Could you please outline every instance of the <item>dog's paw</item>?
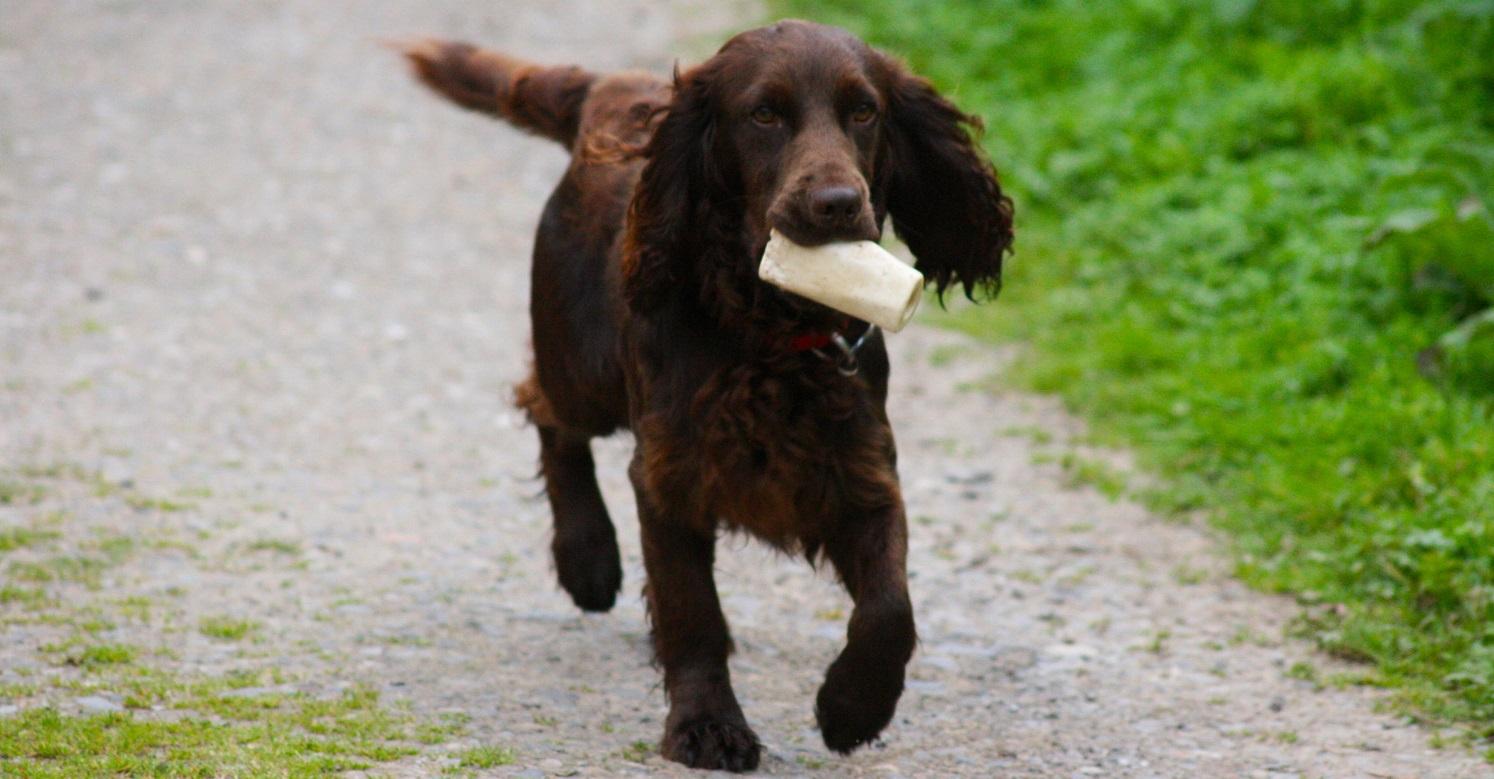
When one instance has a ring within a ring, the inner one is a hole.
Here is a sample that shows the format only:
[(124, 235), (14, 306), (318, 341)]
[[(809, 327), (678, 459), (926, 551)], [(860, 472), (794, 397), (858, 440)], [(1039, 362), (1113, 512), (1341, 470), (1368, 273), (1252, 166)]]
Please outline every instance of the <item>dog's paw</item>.
[(855, 673), (850, 664), (839, 659), (830, 668), (816, 698), (815, 714), (826, 746), (833, 751), (844, 754), (874, 740), (892, 719), (903, 687), (903, 671), (901, 667), (885, 669), (880, 673)]
[(694, 768), (742, 772), (756, 769), (760, 760), (761, 746), (755, 734), (745, 722), (707, 716), (693, 719), (668, 730), (661, 745), (661, 754), (666, 758)]
[(619, 552), (615, 539), (609, 537), (601, 540), (584, 538), (563, 541), (557, 540), (552, 546), (558, 580), (580, 610), (592, 612), (605, 612), (612, 609), (621, 586), (623, 577)]

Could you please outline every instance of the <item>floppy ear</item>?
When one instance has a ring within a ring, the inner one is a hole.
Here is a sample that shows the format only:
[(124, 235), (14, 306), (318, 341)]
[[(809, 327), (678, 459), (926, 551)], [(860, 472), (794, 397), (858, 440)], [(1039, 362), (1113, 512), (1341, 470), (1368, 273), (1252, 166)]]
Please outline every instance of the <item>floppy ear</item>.
[(995, 169), (977, 145), (974, 136), (984, 129), (978, 117), (967, 115), (940, 95), (927, 80), (909, 74), (901, 65), (889, 62), (892, 71), (889, 116), (890, 167), (887, 176), (887, 204), (896, 233), (914, 253), (917, 269), (933, 282), (940, 298), (950, 285), (959, 284), (971, 300), (978, 289), (993, 298), (1000, 289), (1002, 260), (1012, 244), (1013, 203), (1000, 189)]
[(712, 143), (713, 129), (710, 76), (702, 66), (681, 77), (676, 72), (674, 94), (666, 115), (643, 151), (646, 161), (630, 205), (622, 269), (624, 295), (633, 311), (643, 313), (660, 307), (672, 291), (687, 282), (690, 266), (702, 248), (700, 229), (708, 215), (707, 190), (708, 154)]

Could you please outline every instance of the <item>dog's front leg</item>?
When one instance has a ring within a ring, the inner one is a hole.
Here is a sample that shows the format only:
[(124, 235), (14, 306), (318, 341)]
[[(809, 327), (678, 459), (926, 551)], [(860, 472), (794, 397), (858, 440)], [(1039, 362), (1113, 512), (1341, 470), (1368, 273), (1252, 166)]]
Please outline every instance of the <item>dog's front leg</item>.
[(841, 523), (841, 531), (826, 543), (826, 550), (855, 603), (848, 627), (848, 643), (829, 668), (816, 700), (816, 717), (828, 748), (845, 753), (874, 739), (891, 720), (903, 688), (906, 666), (917, 642), (913, 614), (907, 589), (906, 568), (907, 528), (901, 500), (894, 489), (893, 504), (868, 516), (852, 517)]
[(636, 457), (630, 471), (638, 503), (655, 658), (662, 668), (670, 707), (660, 748), (662, 756), (695, 768), (747, 771), (757, 768), (761, 747), (755, 734), (748, 725), (732, 689), (727, 662), (732, 645), (713, 579), (714, 533), (702, 532), (664, 496), (647, 494), (641, 457)]

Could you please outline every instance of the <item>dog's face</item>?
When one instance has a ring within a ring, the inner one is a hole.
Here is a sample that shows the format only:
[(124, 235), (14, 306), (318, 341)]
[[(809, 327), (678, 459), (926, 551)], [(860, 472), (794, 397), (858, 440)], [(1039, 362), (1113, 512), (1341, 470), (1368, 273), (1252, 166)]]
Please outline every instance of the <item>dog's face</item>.
[(871, 186), (878, 160), (887, 158), (883, 121), (889, 101), (885, 70), (876, 53), (854, 36), (833, 28), (788, 22), (737, 36), (718, 55), (723, 67), (714, 119), (719, 129), (718, 154), (734, 163), (754, 238), (765, 242), (767, 230), (774, 227), (799, 245), (816, 245), (839, 240), (874, 240), (880, 237), (880, 215), (873, 210)]
[[(1002, 259), (1012, 240), (1012, 204), (1000, 190), (995, 171), (971, 137), (980, 125), (895, 60), (838, 28), (791, 20), (735, 36), (709, 61), (677, 77), (669, 110), (644, 152), (647, 162), (633, 199), (624, 267), (625, 291), (631, 306), (640, 313), (701, 286), (690, 282), (721, 275), (721, 262), (732, 266), (737, 285), (755, 283), (756, 262), (772, 228), (803, 246), (880, 237), (883, 218), (890, 214), (896, 231), (914, 253), (918, 268), (940, 293), (956, 283), (967, 293), (998, 289)], [(746, 251), (727, 257), (720, 249), (728, 241)]]

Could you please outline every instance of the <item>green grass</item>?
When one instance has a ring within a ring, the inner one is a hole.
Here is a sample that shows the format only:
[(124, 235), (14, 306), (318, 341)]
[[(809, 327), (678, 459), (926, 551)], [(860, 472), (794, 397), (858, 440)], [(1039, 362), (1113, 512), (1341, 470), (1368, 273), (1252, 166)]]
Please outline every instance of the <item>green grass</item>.
[(1126, 481), (1124, 476), (1108, 465), (1073, 453), (1066, 453), (1057, 460), (1065, 471), (1067, 482), (1070, 487), (1085, 486), (1092, 487), (1108, 498), (1116, 500), (1126, 492)]
[(47, 492), (46, 488), (37, 484), (24, 483), (0, 478), (0, 506), (7, 505), (30, 505), (38, 503), (46, 496)]
[(138, 511), (174, 512), (187, 510), (193, 508), (193, 503), (143, 495), (136, 493), (129, 493), (124, 496), (125, 503)]
[(639, 740), (632, 742), (621, 751), (621, 756), (624, 760), (635, 763), (643, 763), (654, 753), (655, 749), (654, 745), (648, 741)]
[(245, 549), (251, 552), (269, 552), (292, 556), (298, 555), (303, 551), (299, 542), (293, 540), (266, 538), (256, 540), (248, 544)]
[(896, 52), (987, 122), (985, 142), (1018, 204), (1018, 251), (1000, 304), (950, 313), (942, 322), (984, 337), (1028, 344), (1010, 378), (1024, 387), (1058, 394), (1089, 420), (1101, 443), (1129, 445), (1160, 486), (1145, 497), (1157, 510), (1187, 514), (1202, 510), (1233, 540), (1240, 576), (1262, 589), (1295, 593), (1306, 606), (1300, 629), (1331, 653), (1373, 664), (1375, 683), (1394, 686), (1409, 710), (1431, 720), (1468, 722), (1483, 738), (1494, 738), (1494, 295), (1494, 4), (1486, 0), (1214, 0), (1194, 3), (985, 0), (778, 0), (774, 10), (843, 25)]
[[(135, 661), (139, 653), (137, 648), (129, 645), (108, 643), (91, 643), (81, 635), (74, 635), (61, 641), (40, 645), (41, 651), (52, 656), (58, 664), (93, 672), (129, 666)], [(74, 620), (64, 618), (61, 622), (69, 623), (81, 628)]]
[(512, 764), (516, 761), (516, 753), (510, 748), (487, 746), (480, 746), (461, 751), (456, 754), (458, 768), (489, 769)]
[(80, 583), (92, 587), (98, 587), (102, 572), (109, 567), (109, 562), (98, 558), (76, 555), (62, 555), (39, 561), (13, 562), (8, 568), (9, 576), (18, 581), (45, 584), (49, 583), (70, 582)]
[(16, 604), (24, 608), (35, 609), (48, 605), (51, 601), (45, 590), (38, 588), (31, 588), (6, 585), (0, 587), (0, 606)]
[(54, 541), (60, 537), (60, 533), (51, 530), (32, 528), (13, 528), (0, 531), (0, 552), (6, 552), (22, 548)]
[(96, 668), (102, 666), (123, 665), (133, 662), (138, 651), (133, 647), (117, 644), (100, 644), (86, 647), (69, 659), (70, 663), (87, 668)]
[(319, 776), (367, 768), (413, 754), (408, 717), (382, 709), (374, 692), (359, 688), (326, 700), (296, 693), (235, 698), (233, 679), (183, 683), (155, 678), (145, 685), (147, 698), (132, 698), (138, 708), (158, 702), (190, 714), (182, 717), (160, 718), (148, 712), (131, 711), (91, 716), (68, 716), (51, 707), (29, 708), (7, 718), (0, 732), (0, 764), (24, 777), (130, 776)]
[[(125, 622), (160, 630), (134, 631), (135, 635), (177, 635), (181, 604), (103, 585), (110, 570), (127, 561), (182, 547), (174, 539), (79, 526), (58, 511), (0, 530), (0, 628), (44, 626), (46, 642), (31, 642), (34, 662), (3, 669), (21, 681), (0, 682), (0, 703), (20, 705), (21, 711), (0, 716), (0, 775), (34, 777), (158, 776), (321, 776), (369, 770), (465, 735), (467, 716), (453, 713), (432, 721), (415, 717), (406, 705), (384, 706), (375, 691), (362, 687), (320, 694), (293, 691), (294, 680), (277, 671), (238, 671), (223, 677), (186, 676), (157, 668), (154, 663), (177, 656), (169, 644), (137, 646), (110, 640)], [(173, 510), (155, 501), (128, 501), (134, 494), (70, 466), (18, 469), (24, 479), (74, 479), (93, 485), (97, 498), (124, 499), (115, 509)], [(263, 628), (257, 621), (210, 614), (196, 623), (197, 631), (224, 642), (256, 639)], [(503, 764), (505, 750), (487, 747), (459, 755), (461, 765), (479, 769)], [(77, 714), (79, 698), (95, 695), (119, 704), (123, 712)], [(288, 555), (300, 549), (291, 542), (274, 541), (256, 547), (265, 552)], [(176, 599), (186, 594), (179, 586), (164, 591)], [(90, 595), (76, 585), (109, 593)]]
[[(0, 717), (0, 774), (33, 777), (157, 776), (321, 776), (375, 768), (380, 764), (417, 754), (422, 746), (444, 743), (465, 733), (467, 716), (455, 713), (430, 722), (415, 718), (406, 706), (384, 707), (376, 691), (361, 686), (325, 696), (295, 691), (287, 685), (295, 681), (279, 671), (243, 670), (219, 677), (185, 676), (152, 667), (151, 660), (172, 655), (169, 649), (100, 642), (95, 632), (112, 627), (111, 610), (129, 618), (149, 621), (149, 598), (132, 596), (56, 613), (54, 625), (74, 628), (71, 634), (37, 649), (59, 672), (39, 682), (0, 684), (0, 701), (22, 703), (21, 712)], [(223, 617), (202, 620), (203, 632), (232, 641), (257, 632), (257, 623)], [(122, 703), (123, 712), (92, 715), (71, 715), (72, 701), (83, 696), (100, 696)], [(42, 607), (44, 592), (6, 587), (6, 602)], [(497, 758), (490, 754), (470, 758), (486, 765)]]
[(241, 640), (250, 636), (259, 630), (260, 624), (254, 620), (237, 619), (225, 616), (211, 616), (202, 618), (199, 622), (199, 632), (208, 637), (222, 640), (233, 641)]

